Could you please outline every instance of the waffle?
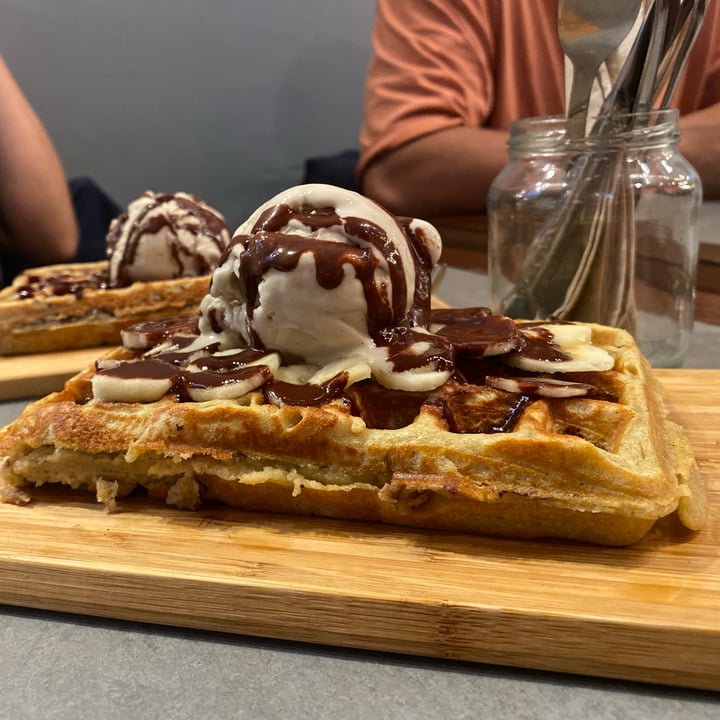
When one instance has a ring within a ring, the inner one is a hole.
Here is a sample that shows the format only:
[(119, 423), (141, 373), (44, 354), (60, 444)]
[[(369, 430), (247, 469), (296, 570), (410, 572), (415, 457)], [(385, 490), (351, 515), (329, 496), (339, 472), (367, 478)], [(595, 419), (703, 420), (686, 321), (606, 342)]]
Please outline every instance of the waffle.
[[(675, 513), (686, 527), (699, 530), (706, 518), (705, 491), (689, 444), (680, 428), (670, 420), (662, 391), (629, 333), (593, 324), (591, 342), (611, 354), (615, 365), (608, 371), (572, 373), (572, 382), (593, 389), (581, 397), (542, 397), (528, 387), (546, 378), (523, 373), (522, 379), (500, 358), (483, 358), (482, 371), (469, 381), (459, 372), (435, 391), (420, 393), (388, 390), (369, 379), (354, 383), (337, 398), (316, 405), (273, 404), (261, 388), (234, 399), (192, 401), (173, 391), (152, 402), (112, 402), (93, 399), (93, 380), (100, 368), (138, 357), (139, 352), (120, 347), (69, 381), (63, 390), (29, 405), (19, 419), (0, 432), (0, 493), (6, 502), (29, 503), (31, 486), (59, 483), (90, 491), (110, 509), (122, 509), (122, 498), (143, 490), (152, 498), (189, 510), (214, 502), (253, 511), (291, 513), (519, 538), (560, 538), (609, 545), (628, 545), (642, 538), (658, 519)], [(496, 377), (508, 378), (518, 391), (494, 388)]]
[(0, 292), (0, 355), (32, 353), (119, 344), (121, 330), (139, 322), (194, 312), (209, 289), (211, 271), (230, 239), (230, 233), (222, 215), (198, 197), (184, 192), (158, 193), (148, 190), (129, 204), (126, 210), (112, 220), (106, 238), (107, 260), (90, 263), (73, 263), (41, 267), (28, 270), (15, 279), (12, 285)]
[(120, 331), (129, 325), (153, 318), (166, 317), (194, 310), (208, 291), (210, 275), (133, 283), (126, 287), (110, 288), (108, 281), (108, 261), (88, 263), (69, 263), (30, 269), (15, 278), (12, 284), (0, 291), (0, 355), (35, 353), (105, 345), (120, 344)]

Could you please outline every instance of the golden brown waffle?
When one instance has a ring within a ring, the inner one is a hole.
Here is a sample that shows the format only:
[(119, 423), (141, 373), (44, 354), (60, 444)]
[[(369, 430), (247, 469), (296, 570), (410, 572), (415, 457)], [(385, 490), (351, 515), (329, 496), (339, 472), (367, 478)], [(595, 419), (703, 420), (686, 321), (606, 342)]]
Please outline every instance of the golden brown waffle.
[(194, 311), (208, 290), (210, 275), (148, 282), (136, 282), (126, 287), (108, 288), (108, 261), (89, 263), (71, 263), (30, 269), (18, 276), (11, 285), (0, 291), (0, 355), (23, 354), (120, 344), (120, 330), (134, 323)]
[[(57, 482), (91, 491), (109, 507), (140, 487), (151, 496), (188, 510), (212, 500), (249, 510), (295, 513), (525, 538), (556, 537), (620, 546), (640, 540), (658, 519), (675, 512), (688, 528), (700, 529), (705, 519), (705, 491), (689, 444), (680, 428), (668, 420), (662, 393), (631, 337), (621, 330), (592, 326), (593, 342), (607, 350), (615, 360), (612, 371), (573, 374), (573, 380), (592, 384), (593, 395), (571, 398), (540, 398), (452, 380), (430, 394), (390, 391), (366, 380), (347, 389), (352, 403), (335, 401), (321, 406), (274, 406), (257, 390), (237, 400), (181, 402), (171, 394), (149, 404), (102, 402), (92, 399), (92, 367), (70, 380), (64, 390), (30, 405), (16, 422), (0, 432), (0, 493), (6, 501), (21, 503), (31, 500), (24, 487)], [(130, 350), (114, 349), (109, 357), (133, 357)]]

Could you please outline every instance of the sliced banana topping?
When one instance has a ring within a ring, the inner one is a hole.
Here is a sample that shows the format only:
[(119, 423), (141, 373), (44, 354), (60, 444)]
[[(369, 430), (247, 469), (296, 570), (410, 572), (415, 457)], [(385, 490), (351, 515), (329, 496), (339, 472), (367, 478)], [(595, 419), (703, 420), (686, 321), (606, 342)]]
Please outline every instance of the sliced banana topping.
[(271, 353), (240, 365), (218, 369), (209, 369), (203, 366), (203, 361), (214, 356), (206, 354), (184, 369), (162, 359), (152, 357), (122, 362), (113, 359), (99, 360), (96, 364), (97, 372), (92, 380), (93, 394), (96, 400), (111, 402), (146, 403), (155, 402), (173, 389), (179, 394), (186, 393), (191, 400), (198, 401), (240, 398), (270, 380), (280, 364), (279, 354)]
[(272, 374), (267, 365), (254, 364), (245, 366), (241, 372), (226, 373), (203, 371), (195, 373), (187, 372), (184, 377), (184, 383), (187, 394), (194, 401), (199, 402), (223, 399), (237, 399), (258, 388), (271, 378)]
[(592, 343), (592, 332), (590, 326), (568, 323), (566, 324), (530, 324), (526, 327), (519, 323), (519, 329), (526, 342), (526, 346), (522, 352), (511, 352), (506, 359), (507, 364), (526, 371), (547, 373), (566, 372), (607, 371), (614, 367), (614, 358), (608, 352)]
[[(280, 365), (280, 357), (278, 353), (271, 353), (247, 362), (238, 367), (233, 367), (221, 370), (208, 370), (203, 368), (202, 357), (195, 364), (189, 366), (183, 377), (184, 387), (189, 397), (195, 401), (206, 401), (222, 399), (237, 399), (255, 390), (272, 378)], [(210, 357), (219, 357), (232, 358), (233, 353), (221, 352)]]
[(98, 366), (98, 371), (92, 378), (93, 395), (96, 400), (107, 402), (145, 403), (157, 401), (170, 391), (181, 375), (181, 371), (170, 364), (151, 360), (138, 360), (114, 364), (109, 363), (104, 366)]
[(535, 395), (543, 397), (564, 398), (586, 396), (596, 389), (591, 384), (548, 378), (526, 377), (504, 377), (488, 376), (485, 383), (489, 386), (509, 392), (527, 395)]
[(366, 359), (361, 356), (351, 356), (328, 364), (322, 367), (307, 380), (308, 383), (318, 385), (323, 384), (343, 371), (347, 373), (347, 380), (346, 387), (362, 380), (370, 378), (372, 373), (371, 368)]
[(468, 308), (463, 310), (441, 309), (432, 312), (430, 330), (450, 340), (455, 348), (470, 355), (485, 357), (501, 355), (520, 348), (522, 344), (522, 339), (516, 323), (510, 318), (494, 315), (486, 308)]
[(386, 388), (411, 392), (418, 392), (425, 391), (429, 388), (438, 388), (450, 378), (450, 371), (438, 370), (433, 366), (428, 366), (420, 368), (397, 372), (389, 365), (378, 364), (373, 367), (373, 374), (377, 381)]
[[(98, 373), (93, 380), (93, 393), (98, 400), (126, 402), (153, 402), (172, 391), (180, 398), (201, 401), (239, 398), (263, 386), (280, 404), (316, 404), (332, 400), (349, 386), (372, 377), (386, 389), (425, 393), (444, 384), (461, 363), (459, 377), (463, 377), (476, 366), (486, 385), (512, 393), (558, 398), (580, 397), (595, 392), (594, 386), (571, 380), (547, 377), (552, 374), (612, 370), (615, 357), (592, 342), (592, 327), (587, 324), (524, 322), (493, 314), (488, 308), (433, 309), (429, 329), (420, 325), (400, 326), (382, 335), (386, 344), (365, 343), (356, 351), (322, 365), (308, 363), (284, 365), (280, 354), (241, 344), (227, 347), (213, 335), (200, 334), (196, 318), (180, 318), (138, 325), (125, 334), (126, 344), (147, 349), (142, 358), (128, 361), (100, 360), (97, 364)], [(512, 366), (529, 374), (521, 377), (502, 371)]]
[(278, 380), (293, 384), (300, 384), (307, 383), (314, 373), (318, 371), (318, 366), (309, 364), (294, 364), (290, 365), (281, 365), (273, 375)]
[(197, 327), (197, 317), (190, 315), (171, 318), (159, 319), (136, 324), (121, 330), (123, 345), (129, 349), (142, 350), (148, 349), (160, 344), (169, 337), (182, 335), (188, 338), (194, 337)]

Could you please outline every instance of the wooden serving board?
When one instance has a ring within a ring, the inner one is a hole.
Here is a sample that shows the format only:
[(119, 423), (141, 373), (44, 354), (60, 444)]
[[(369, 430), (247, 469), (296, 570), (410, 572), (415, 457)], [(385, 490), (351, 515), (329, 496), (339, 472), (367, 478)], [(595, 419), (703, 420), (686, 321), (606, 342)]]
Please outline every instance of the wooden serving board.
[(212, 509), (190, 514), (139, 500), (111, 515), (83, 497), (60, 491), (38, 494), (30, 507), (0, 506), (0, 603), (258, 636), (720, 690), (720, 371), (659, 371), (659, 376), (671, 393), (677, 419), (686, 427), (709, 485), (712, 512), (707, 528), (694, 536), (670, 520), (662, 521), (641, 544), (620, 549), (559, 542), (512, 541), (326, 520), (254, 514)]
[(110, 347), (93, 347), (61, 352), (52, 352), (30, 355), (0, 356), (0, 401), (40, 396), (62, 389), (66, 380), (82, 370), (111, 349)]

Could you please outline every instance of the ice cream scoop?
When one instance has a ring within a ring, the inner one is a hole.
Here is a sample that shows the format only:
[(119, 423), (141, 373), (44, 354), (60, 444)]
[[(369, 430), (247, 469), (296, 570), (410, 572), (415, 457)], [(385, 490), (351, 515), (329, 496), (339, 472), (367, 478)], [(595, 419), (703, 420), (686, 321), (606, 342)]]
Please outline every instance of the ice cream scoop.
[(112, 287), (124, 287), (136, 281), (153, 281), (208, 274), (216, 264), (230, 240), (230, 234), (223, 215), (196, 196), (183, 192), (158, 194), (148, 191), (128, 205), (126, 211), (112, 221), (107, 237), (110, 283)]
[(452, 365), (450, 343), (427, 330), (430, 301), (430, 272), (442, 253), (439, 232), (426, 221), (396, 217), (374, 202), (357, 193), (329, 185), (311, 184), (291, 188), (263, 204), (238, 229), (212, 276), (210, 294), (203, 300), (200, 324), (202, 332), (220, 336), (224, 347), (240, 344), (280, 352), (284, 362), (300, 362), (320, 366), (348, 357), (364, 357), (379, 383), (401, 389), (432, 389), (447, 380)]

